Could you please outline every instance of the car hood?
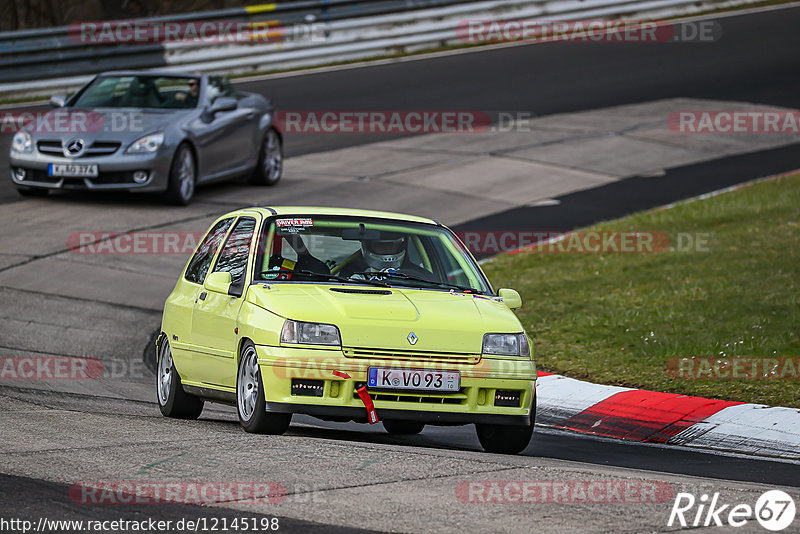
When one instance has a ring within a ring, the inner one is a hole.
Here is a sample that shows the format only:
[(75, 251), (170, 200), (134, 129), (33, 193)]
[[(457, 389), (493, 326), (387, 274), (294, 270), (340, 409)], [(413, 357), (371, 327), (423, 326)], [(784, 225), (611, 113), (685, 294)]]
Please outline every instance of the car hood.
[[(519, 321), (506, 305), (490, 297), (440, 291), (399, 288), (383, 289), (379, 287), (296, 284), (275, 284), (268, 287), (258, 284), (250, 287), (247, 298), (250, 302), (280, 316), (294, 320), (335, 324), (340, 329), (343, 347), (429, 352), (449, 352), (477, 354), (481, 352), (483, 334), (489, 332), (513, 333), (523, 331)], [(408, 339), (412, 331), (418, 340), (413, 346)]]
[(148, 110), (128, 108), (121, 109), (101, 108), (96, 109), (58, 108), (44, 114), (31, 123), (31, 133), (36, 140), (59, 140), (63, 142), (75, 138), (80, 138), (89, 143), (96, 140), (113, 141), (128, 144), (147, 134), (159, 131), (166, 131), (182, 123), (193, 114), (194, 110)]

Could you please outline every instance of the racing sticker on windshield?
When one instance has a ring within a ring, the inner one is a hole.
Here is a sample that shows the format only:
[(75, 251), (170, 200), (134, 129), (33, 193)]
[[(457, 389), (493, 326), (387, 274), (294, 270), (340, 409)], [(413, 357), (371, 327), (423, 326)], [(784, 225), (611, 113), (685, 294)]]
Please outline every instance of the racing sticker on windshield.
[(285, 271), (293, 271), (297, 264), (295, 261), (288, 259), (282, 259), (279, 264), (272, 266), (269, 270), (262, 273), (262, 278), (270, 280), (287, 280), (291, 279), (291, 273)]
[(306, 227), (314, 225), (313, 220), (309, 218), (288, 218), (284, 219), (277, 219), (275, 224), (279, 227)]
[(285, 234), (295, 234), (305, 230), (314, 225), (313, 220), (309, 218), (285, 218), (285, 219), (276, 219), (276, 226)]
[(269, 270), (262, 273), (262, 278), (266, 280), (289, 280), (292, 278), (292, 274), (288, 272), (281, 270), (281, 266), (276, 265)]

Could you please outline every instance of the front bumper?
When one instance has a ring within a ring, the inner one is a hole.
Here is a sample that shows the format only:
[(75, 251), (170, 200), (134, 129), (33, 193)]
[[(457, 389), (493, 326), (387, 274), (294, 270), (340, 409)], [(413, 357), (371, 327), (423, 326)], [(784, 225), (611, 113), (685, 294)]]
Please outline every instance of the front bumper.
[[(9, 159), (11, 177), (14, 184), (21, 187), (48, 189), (108, 190), (152, 192), (166, 191), (171, 163), (171, 154), (160, 151), (154, 154), (126, 154), (118, 152), (112, 155), (72, 159), (33, 151), (33, 153), (22, 153), (12, 152)], [(97, 165), (99, 176), (92, 178), (53, 177), (48, 175), (48, 164), (68, 164)], [(144, 183), (135, 183), (132, 174), (137, 171), (146, 171), (149, 175)], [(19, 179), (15, 172), (18, 168), (25, 171), (25, 179)]]
[[(380, 419), (411, 420), (440, 425), (477, 423), (511, 425), (530, 425), (534, 400), (536, 372), (533, 362), (528, 360), (494, 359), (482, 357), (475, 364), (438, 360), (411, 360), (373, 359), (346, 357), (340, 349), (315, 349), (257, 346), (260, 367), (268, 412), (301, 413), (318, 417), (366, 422), (367, 413), (355, 390), (366, 382), (369, 367), (452, 370), (461, 372), (461, 389), (458, 393), (426, 392), (368, 389)], [(292, 394), (292, 379), (322, 381), (322, 396), (311, 396)], [(497, 406), (496, 395), (498, 391), (515, 392), (519, 395), (519, 406)], [(349, 379), (334, 373), (349, 374)]]

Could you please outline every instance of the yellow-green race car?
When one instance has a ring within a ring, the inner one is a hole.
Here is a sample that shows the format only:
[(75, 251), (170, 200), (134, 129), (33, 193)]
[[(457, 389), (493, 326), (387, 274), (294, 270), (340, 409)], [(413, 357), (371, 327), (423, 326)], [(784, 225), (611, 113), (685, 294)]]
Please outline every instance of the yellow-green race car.
[(508, 289), (494, 290), (473, 257), (453, 232), (432, 219), (373, 211), (310, 207), (247, 208), (219, 217), (202, 239), (165, 304), (161, 332), (156, 342), (158, 404), (165, 417), (198, 418), (206, 400), (236, 405), (241, 426), (248, 432), (283, 434), (295, 412), (333, 421), (381, 422), (391, 434), (418, 434), (425, 425), (475, 425), (481, 445), (486, 451), (515, 454), (528, 447), (535, 419), (535, 369), (528, 337), (512, 310), (522, 305), (518, 292)]

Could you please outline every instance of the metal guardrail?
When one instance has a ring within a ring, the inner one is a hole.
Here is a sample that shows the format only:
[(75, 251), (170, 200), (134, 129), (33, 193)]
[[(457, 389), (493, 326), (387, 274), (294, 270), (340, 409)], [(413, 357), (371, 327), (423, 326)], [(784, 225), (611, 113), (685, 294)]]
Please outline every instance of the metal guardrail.
[[(240, 19), (245, 20), (261, 17), (268, 13), (278, 16), (299, 13), (303, 15), (318, 12), (320, 17), (324, 20), (334, 15), (339, 8), (345, 7), (357, 10), (358, 4), (376, 3), (375, 0), (305, 0), (279, 4), (273, 3), (254, 5), (236, 8), (135, 19), (139, 22), (174, 22)], [(4, 32), (0, 32), (0, 54), (45, 50), (52, 42), (47, 41), (48, 38), (58, 38), (67, 36), (68, 26)], [(414, 4), (419, 2), (402, 2), (398, 3)]]
[[(96, 73), (111, 69), (124, 69), (155, 68), (168, 65), (164, 58), (164, 43), (119, 44), (107, 43), (86, 43), (76, 39), (69, 26), (61, 27), (0, 33), (0, 80), (7, 82), (42, 79), (70, 75)], [(246, 7), (187, 14), (136, 19), (136, 23), (225, 21), (266, 22), (289, 26), (310, 21), (323, 22), (415, 10), (433, 6), (467, 2), (476, 0), (306, 0), (292, 3), (255, 5)]]
[[(67, 27), (0, 34), (0, 80), (0, 96), (45, 94), (77, 88), (91, 78), (91, 74), (112, 69), (136, 69), (197, 70), (227, 73), (244, 73), (318, 65), (334, 61), (355, 60), (454, 44), (463, 44), (457, 32), (459, 23), (472, 19), (511, 20), (535, 19), (568, 20), (595, 18), (644, 17), (666, 17), (715, 8), (752, 3), (756, 0), (383, 0), (311, 0), (300, 2), (182, 15), (180, 20), (189, 21), (233, 19), (264, 22), (265, 13), (287, 29), (287, 39), (280, 42), (248, 43), (169, 42), (133, 45), (86, 45), (72, 41), (62, 49), (47, 42), (51, 49), (45, 53), (29, 43), (43, 39), (68, 39)], [(291, 39), (292, 23), (314, 21), (320, 30), (313, 40)], [(32, 38), (26, 47), (20, 44), (16, 54), (3, 54), (3, 43), (23, 43)], [(178, 17), (158, 17), (139, 21), (179, 21)]]

